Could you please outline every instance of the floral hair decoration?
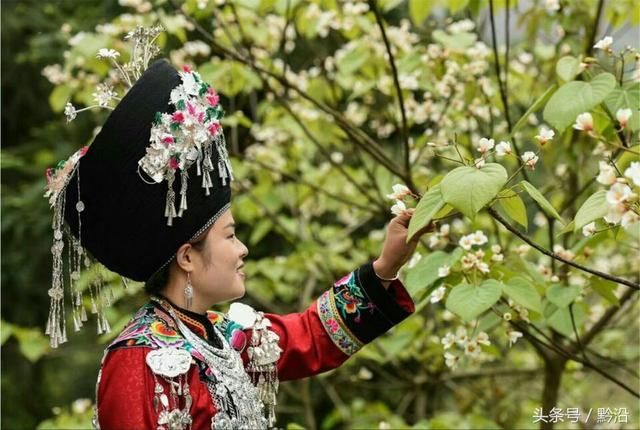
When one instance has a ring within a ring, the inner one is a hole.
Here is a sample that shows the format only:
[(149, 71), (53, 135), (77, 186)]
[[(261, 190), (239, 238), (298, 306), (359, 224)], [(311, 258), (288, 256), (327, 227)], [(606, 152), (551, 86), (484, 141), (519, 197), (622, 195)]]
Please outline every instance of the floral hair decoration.
[[(166, 181), (168, 187), (164, 214), (167, 219), (167, 225), (171, 226), (175, 217), (181, 217), (187, 206), (188, 169), (195, 163), (197, 167), (197, 175), (202, 177), (201, 185), (208, 196), (213, 185), (211, 174), (216, 169), (211, 160), (213, 150), (217, 151), (218, 157), (217, 172), (223, 186), (233, 179), (232, 173), (220, 120), (225, 114), (219, 103), (219, 95), (209, 84), (203, 81), (198, 73), (185, 66), (179, 73), (182, 83), (171, 91), (169, 104), (175, 108), (174, 113), (165, 113), (157, 112), (150, 133), (150, 143), (143, 158), (139, 160), (139, 167), (152, 179), (152, 183), (161, 183)], [(177, 174), (181, 177), (179, 210), (175, 210), (175, 193), (173, 186)]]

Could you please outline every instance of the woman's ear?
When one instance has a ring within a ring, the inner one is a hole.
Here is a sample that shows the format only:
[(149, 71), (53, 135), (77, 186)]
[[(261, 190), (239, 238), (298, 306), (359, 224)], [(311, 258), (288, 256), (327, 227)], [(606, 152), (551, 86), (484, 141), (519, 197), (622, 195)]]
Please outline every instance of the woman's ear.
[(178, 250), (176, 254), (176, 262), (178, 266), (183, 270), (190, 273), (194, 270), (194, 249), (192, 245), (188, 243), (184, 243)]

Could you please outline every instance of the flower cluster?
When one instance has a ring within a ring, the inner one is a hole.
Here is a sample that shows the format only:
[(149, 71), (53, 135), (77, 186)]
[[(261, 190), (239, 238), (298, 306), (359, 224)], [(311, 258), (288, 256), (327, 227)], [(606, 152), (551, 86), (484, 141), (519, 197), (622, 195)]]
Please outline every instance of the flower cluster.
[[(219, 95), (210, 85), (203, 81), (198, 73), (185, 66), (179, 73), (182, 83), (172, 90), (169, 103), (176, 108), (172, 114), (157, 112), (150, 134), (150, 143), (143, 158), (139, 160), (139, 166), (156, 184), (167, 180), (169, 189), (165, 214), (170, 225), (173, 217), (180, 216), (187, 207), (186, 203), (187, 171), (193, 164), (197, 164), (197, 175), (203, 177), (202, 186), (208, 195), (213, 184), (209, 173), (215, 170), (211, 158), (213, 148), (217, 150), (219, 156), (218, 173), (224, 187), (232, 173), (226, 149), (220, 120), (225, 113), (219, 104)], [(176, 213), (173, 204), (174, 196), (172, 186), (178, 169), (182, 174), (180, 211)]]
[(400, 184), (396, 184), (392, 186), (393, 193), (387, 195), (386, 197), (394, 201), (395, 202), (391, 209), (391, 213), (397, 216), (402, 214), (408, 210), (404, 200), (407, 197), (416, 197), (405, 185)]
[[(481, 361), (486, 360), (482, 353), (482, 345), (487, 346), (492, 345), (487, 332), (481, 331), (473, 338), (470, 337), (465, 327), (459, 326), (455, 333), (448, 332), (440, 341), (445, 351), (444, 355), (445, 365), (453, 370), (457, 368), (462, 357), (466, 356), (475, 361)], [(462, 355), (457, 355), (447, 350), (456, 346), (462, 351)]]
[[(640, 161), (634, 161), (624, 170), (623, 177), (618, 177), (618, 173), (616, 167), (608, 162), (604, 161), (600, 161), (599, 166), (599, 173), (595, 180), (603, 185), (609, 186), (606, 195), (606, 200), (608, 207), (608, 212), (603, 218), (607, 223), (616, 225), (619, 224), (625, 228), (629, 228), (640, 221), (640, 209), (638, 205), (638, 195), (631, 186), (640, 187)], [(597, 231), (594, 223), (590, 223), (583, 227), (583, 234), (588, 237)]]

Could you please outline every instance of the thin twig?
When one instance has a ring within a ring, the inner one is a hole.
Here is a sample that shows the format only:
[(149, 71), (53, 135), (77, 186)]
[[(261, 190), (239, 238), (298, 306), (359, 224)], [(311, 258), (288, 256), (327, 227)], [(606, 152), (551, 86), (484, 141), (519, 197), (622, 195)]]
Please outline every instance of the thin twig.
[(636, 290), (640, 290), (640, 284), (632, 282), (632, 281), (586, 267), (572, 261), (568, 260), (541, 246), (536, 243), (531, 239), (513, 226), (496, 211), (492, 208), (488, 208), (489, 213), (508, 230), (525, 242), (543, 254), (553, 258), (577, 269), (617, 283), (625, 285)]
[(411, 167), (410, 162), (410, 149), (407, 122), (404, 101), (401, 87), (399, 82), (398, 73), (391, 47), (386, 34), (382, 17), (378, 8), (376, 0), (369, 0), (369, 5), (373, 11), (384, 42), (392, 72), (395, 87), (398, 99), (399, 108), (401, 113), (402, 127), (402, 138), (404, 145), (404, 160), (405, 174), (410, 176)]

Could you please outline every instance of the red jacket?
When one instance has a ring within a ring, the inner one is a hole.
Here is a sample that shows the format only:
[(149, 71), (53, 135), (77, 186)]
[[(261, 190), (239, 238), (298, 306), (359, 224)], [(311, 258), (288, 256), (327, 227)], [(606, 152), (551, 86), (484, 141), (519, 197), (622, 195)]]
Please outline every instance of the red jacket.
[[(270, 329), (279, 336), (278, 344), (283, 351), (277, 363), (279, 380), (299, 379), (336, 368), (360, 348), (404, 319), (414, 311), (413, 302), (400, 282), (395, 280), (386, 290), (373, 272), (372, 264), (368, 263), (335, 283), (333, 287), (324, 293), (303, 312), (285, 315), (264, 314), (273, 324)], [(148, 303), (138, 312), (116, 340), (106, 350), (98, 380), (96, 418), (101, 429), (158, 429), (158, 413), (154, 403), (154, 388), (159, 381), (167, 391), (168, 383), (155, 377), (145, 360), (147, 354), (152, 350), (164, 347), (191, 349), (189, 344), (179, 332), (175, 322), (164, 307), (171, 306), (167, 301)], [(196, 351), (192, 350), (193, 362), (186, 375), (193, 401), (189, 409), (193, 429), (209, 428), (216, 411), (205, 382), (207, 378), (207, 366)], [(193, 332), (212, 342), (217, 339), (212, 330), (222, 330), (228, 340), (231, 336), (229, 322), (221, 313), (209, 312), (203, 316), (173, 306), (175, 313)], [(240, 349), (246, 364), (246, 353), (241, 344)]]

